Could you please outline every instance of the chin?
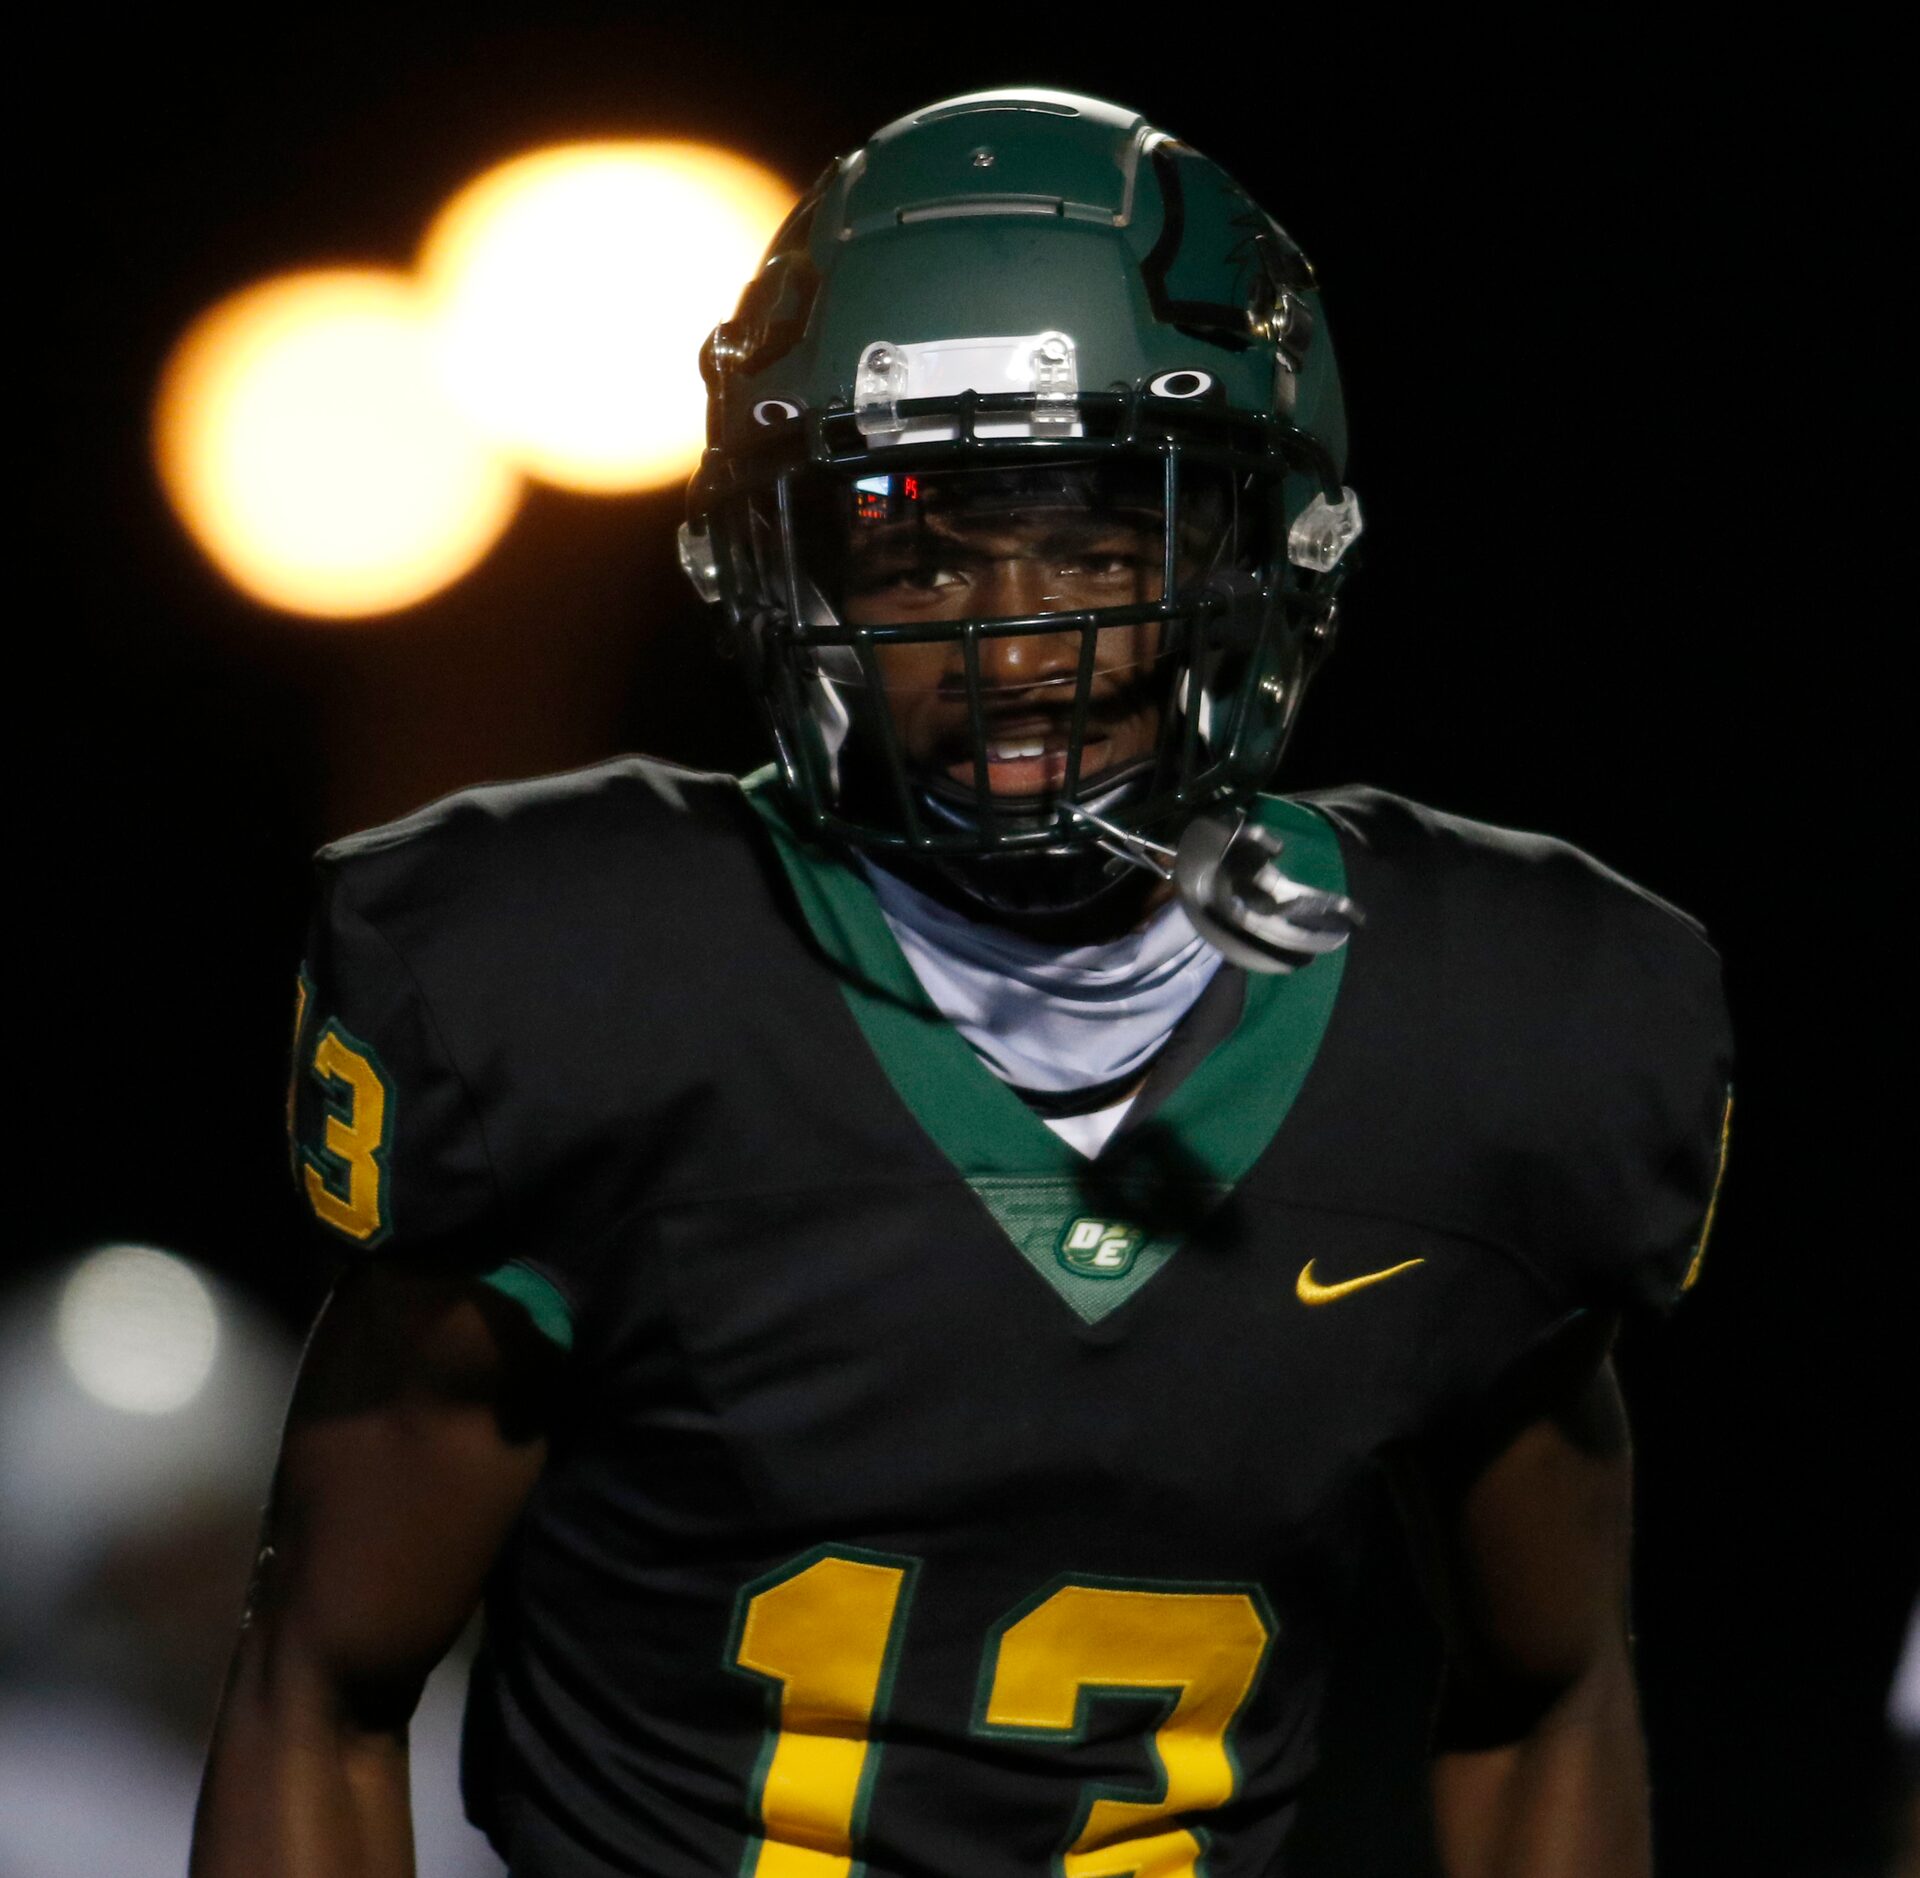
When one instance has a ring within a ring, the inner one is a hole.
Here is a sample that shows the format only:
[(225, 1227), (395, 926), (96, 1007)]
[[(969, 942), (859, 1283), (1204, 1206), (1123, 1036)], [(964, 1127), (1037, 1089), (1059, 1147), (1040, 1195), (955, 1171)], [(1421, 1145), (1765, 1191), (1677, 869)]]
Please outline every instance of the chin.
[(1169, 897), (1171, 885), (1095, 847), (1065, 851), (1031, 851), (1023, 854), (930, 858), (888, 855), (881, 864), (913, 886), (968, 918), (1014, 931), (1041, 942), (1066, 946), (1094, 944), (1119, 938), (1136, 928)]

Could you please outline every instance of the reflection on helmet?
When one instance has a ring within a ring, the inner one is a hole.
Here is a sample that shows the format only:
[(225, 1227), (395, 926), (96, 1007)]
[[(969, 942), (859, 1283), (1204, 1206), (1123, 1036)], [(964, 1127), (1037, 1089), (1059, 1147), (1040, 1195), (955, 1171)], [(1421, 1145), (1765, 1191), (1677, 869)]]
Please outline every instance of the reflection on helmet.
[(994, 908), (1071, 907), (1112, 886), (1111, 842), (1083, 817), (1161, 843), (1209, 808), (1248, 800), (1272, 774), (1306, 681), (1327, 644), (1358, 507), (1342, 484), (1345, 419), (1313, 274), (1294, 244), (1217, 166), (1119, 107), (1066, 94), (1021, 91), (950, 100), (884, 128), (863, 151), (832, 166), (780, 233), (736, 314), (708, 344), (710, 448), (692, 487), (682, 555), (702, 594), (721, 603), (770, 718), (786, 793), (799, 819), (882, 860), (930, 862)]

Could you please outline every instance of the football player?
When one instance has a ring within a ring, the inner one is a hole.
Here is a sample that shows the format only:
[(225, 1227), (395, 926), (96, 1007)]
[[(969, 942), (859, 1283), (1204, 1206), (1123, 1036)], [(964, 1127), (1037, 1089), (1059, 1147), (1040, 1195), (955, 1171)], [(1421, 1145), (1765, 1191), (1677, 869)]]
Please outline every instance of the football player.
[(1485, 827), (1362, 787), (1292, 800), (1265, 792), (1306, 685), (1329, 645), (1358, 513), (1322, 296), (1299, 248), (1217, 165), (1124, 108), (1026, 90), (953, 98), (888, 126), (810, 191), (705, 354), (711, 435), (680, 546), (766, 707), (777, 761), (744, 783), (639, 760), (460, 796), (327, 850), (295, 1041), (294, 1173), (325, 1237), (352, 1257), (308, 1348), (199, 1814), (199, 1875), (407, 1871), (407, 1716), (426, 1672), (485, 1601), (465, 1749), (469, 1810), (523, 1877), (1250, 1878), (1282, 1869), (1367, 1483), (1391, 1471), (1452, 1641), (1431, 1777), (1436, 1834), (1449, 1873), (1630, 1877), (1650, 1856), (1627, 1619), (1629, 1451), (1605, 1353), (1622, 1309), (1671, 1301), (1697, 1269), (1723, 1144), (1729, 1053), (1716, 957), (1691, 921), (1559, 842)]

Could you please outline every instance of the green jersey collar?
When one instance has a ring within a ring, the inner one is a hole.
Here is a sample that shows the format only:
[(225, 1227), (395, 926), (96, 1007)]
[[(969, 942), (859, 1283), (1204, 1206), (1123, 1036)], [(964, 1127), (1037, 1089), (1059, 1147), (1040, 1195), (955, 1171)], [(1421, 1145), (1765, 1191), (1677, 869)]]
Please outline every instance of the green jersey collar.
[[(1251, 974), (1240, 1022), (1140, 1128), (1120, 1131), (1092, 1161), (1067, 1145), (996, 1076), (930, 1002), (859, 871), (797, 832), (785, 814), (771, 768), (744, 779), (746, 795), (770, 834), (814, 938), (836, 969), (850, 1010), (899, 1098), (1037, 1271), (1090, 1323), (1145, 1284), (1211, 1209), (1226, 1197), (1276, 1135), (1306, 1079), (1332, 1014), (1347, 953), (1338, 950), (1289, 975)], [(1253, 813), (1282, 839), (1288, 876), (1324, 892), (1345, 892), (1345, 869), (1335, 832), (1315, 811), (1282, 798), (1262, 797)]]

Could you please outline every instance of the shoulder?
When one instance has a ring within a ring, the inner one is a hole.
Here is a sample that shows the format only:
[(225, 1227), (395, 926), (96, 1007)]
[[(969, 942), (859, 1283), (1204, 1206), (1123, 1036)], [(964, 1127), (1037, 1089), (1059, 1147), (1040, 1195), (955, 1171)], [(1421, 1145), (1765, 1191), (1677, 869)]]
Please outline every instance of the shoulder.
[(738, 780), (632, 756), (561, 775), (463, 790), (398, 821), (333, 842), (316, 856), (318, 902), (326, 920), (371, 928), (417, 969), (426, 962), (499, 982), (503, 972), (567, 961), (578, 971), (612, 967), (616, 956), (644, 949), (663, 962), (692, 948), (718, 924), (754, 924), (768, 905), (768, 858)]
[(525, 1021), (578, 1029), (618, 1000), (655, 999), (670, 985), (704, 986), (768, 943), (770, 926), (783, 918), (772, 877), (778, 865), (753, 831), (758, 822), (737, 780), (629, 757), (569, 774), (462, 791), (394, 823), (330, 844), (317, 856), (316, 921), (309, 963), (330, 955), (339, 969), (400, 975), (453, 1027), (496, 1033), (509, 1010)]
[(1442, 812), (1376, 789), (1345, 788), (1297, 798), (1337, 835), (1349, 892), (1363, 910), (1329, 1039), (1339, 1044), (1330, 1064), (1357, 1107), (1387, 1111), (1392, 1137), (1366, 1158), (1380, 1182), (1402, 1167), (1423, 1209), (1437, 1204), (1472, 1230), (1563, 1273), (1578, 1292), (1667, 1296), (1683, 1274), (1713, 1187), (1731, 1066), (1731, 1039), (1719, 957), (1696, 920), (1567, 842)]
[(472, 788), (447, 796), (399, 820), (347, 836), (320, 849), (315, 862), (324, 880), (348, 882), (372, 909), (396, 896), (495, 888), (516, 882), (537, 892), (555, 880), (584, 882), (645, 863), (656, 866), (738, 837), (740, 788), (732, 778), (630, 756), (559, 775)]
[(1543, 833), (1505, 827), (1444, 811), (1371, 786), (1354, 785), (1300, 795), (1292, 799), (1316, 812), (1338, 832), (1343, 848), (1437, 889), (1463, 893), (1524, 891), (1538, 908), (1642, 910), (1705, 943), (1699, 922), (1572, 844)]
[(1370, 891), (1383, 916), (1408, 927), (1462, 965), (1478, 962), (1520, 975), (1514, 989), (1539, 978), (1563, 995), (1581, 982), (1645, 969), (1718, 979), (1719, 958), (1699, 921), (1574, 845), (1542, 833), (1508, 828), (1449, 813), (1370, 786), (1352, 786), (1295, 797), (1324, 820), (1337, 835), (1353, 891), (1364, 907)]
[(334, 1139), (326, 1091), (300, 1078), (295, 1129), (317, 1167), (315, 1208), (363, 1247), (391, 1232), (396, 1249), (474, 1264), (505, 1246), (574, 1293), (587, 1283), (579, 1254), (627, 1204), (650, 1162), (642, 1146), (709, 1063), (713, 1031), (781, 943), (780, 909), (768, 886), (776, 862), (749, 832), (756, 819), (735, 780), (627, 758), (566, 775), (463, 791), (404, 819), (333, 843), (319, 853), (319, 903), (308, 935), (306, 1027), (339, 1026), (379, 1086), (356, 1190), (347, 1169), (325, 1158)]

